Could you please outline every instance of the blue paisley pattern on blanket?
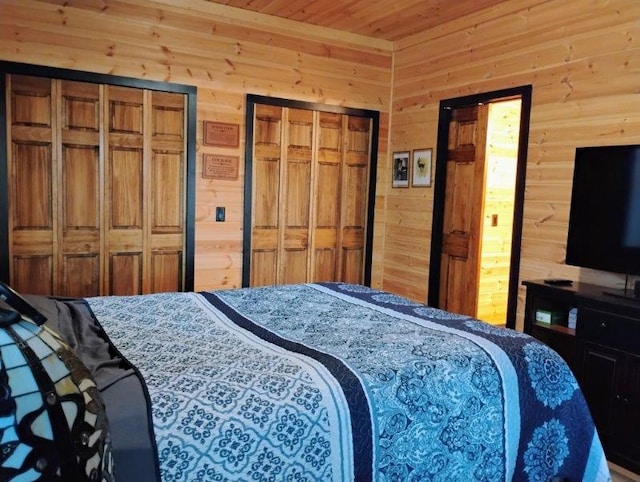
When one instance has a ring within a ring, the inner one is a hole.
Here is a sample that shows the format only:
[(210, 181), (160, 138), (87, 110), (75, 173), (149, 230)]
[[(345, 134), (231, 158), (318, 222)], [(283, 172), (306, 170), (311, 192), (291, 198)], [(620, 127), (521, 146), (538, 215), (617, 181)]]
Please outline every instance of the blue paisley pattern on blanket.
[(135, 297), (89, 298), (89, 304), (115, 345), (142, 373), (150, 391), (163, 480), (269, 480), (492, 481), (501, 480), (544, 481), (556, 476), (586, 481), (607, 480), (608, 472), (599, 441), (575, 379), (559, 356), (527, 335), (419, 304), (398, 296), (357, 285), (328, 283), (229, 290), (199, 294), (164, 294)]

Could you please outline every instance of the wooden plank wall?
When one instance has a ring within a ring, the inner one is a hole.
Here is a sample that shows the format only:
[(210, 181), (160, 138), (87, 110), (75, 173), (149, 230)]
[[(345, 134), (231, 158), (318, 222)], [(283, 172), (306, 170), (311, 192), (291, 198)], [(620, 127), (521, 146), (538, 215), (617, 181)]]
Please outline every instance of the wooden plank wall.
[[(403, 41), (397, 41), (394, 65), (392, 120), (390, 150), (400, 150), (436, 146), (438, 108), (440, 100), (528, 84), (533, 84), (520, 279), (529, 279), (553, 276), (617, 286), (625, 280), (622, 276), (567, 266), (564, 261), (575, 146), (640, 143), (640, 0), (511, 0), (496, 7), (446, 24)], [(426, 300), (426, 281), (428, 277), (433, 195), (433, 189), (388, 189), (383, 288)], [(525, 290), (520, 287), (517, 322), (521, 326)]]
[[(389, 118), (392, 53), (392, 43), (353, 35), (337, 36), (331, 31), (246, 12), (205, 1), (172, 0), (0, 0), (0, 59), (4, 60), (197, 86), (198, 149), (197, 158), (195, 289), (236, 287), (241, 284), (245, 97), (248, 93), (381, 111), (379, 150), (381, 160), (386, 156)], [(241, 171), (238, 181), (219, 181), (201, 178), (202, 153), (240, 156)], [(202, 120), (240, 124), (241, 146), (236, 149), (202, 146)], [(376, 199), (376, 221), (374, 247), (373, 283), (380, 286), (382, 277), (382, 243), (384, 239), (384, 191)], [(226, 223), (214, 223), (215, 206), (226, 206)]]
[[(389, 152), (436, 146), (438, 103), (442, 99), (533, 83), (533, 97), (522, 253), (521, 279), (560, 276), (617, 285), (622, 277), (563, 265), (574, 148), (580, 145), (640, 142), (640, 51), (640, 3), (636, 0), (511, 0), (490, 9), (445, 24), (395, 44), (304, 26), (203, 1), (183, 0), (0, 0), (0, 59), (198, 86), (198, 171), (203, 152), (244, 156), (244, 138), (238, 149), (218, 149), (202, 146), (202, 120), (238, 123), (244, 133), (244, 95), (248, 93), (381, 110), (374, 247), (373, 284), (419, 300), (426, 300), (433, 197), (433, 188), (392, 189)], [(241, 276), (243, 187), (243, 168), (238, 181), (210, 181), (198, 176), (196, 199), (196, 289), (239, 286)], [(227, 206), (227, 223), (213, 222), (215, 206)], [(521, 290), (518, 310), (521, 318), (523, 294)]]

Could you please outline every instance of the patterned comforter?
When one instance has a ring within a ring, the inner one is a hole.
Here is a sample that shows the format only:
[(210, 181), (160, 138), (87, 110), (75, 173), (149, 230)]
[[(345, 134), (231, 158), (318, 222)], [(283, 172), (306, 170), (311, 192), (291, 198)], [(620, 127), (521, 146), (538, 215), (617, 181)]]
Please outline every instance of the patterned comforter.
[(279, 481), (377, 480), (382, 481), (547, 481), (556, 476), (582, 482), (611, 480), (602, 448), (582, 395), (570, 370), (556, 353), (527, 335), (418, 304), (391, 294), (356, 285), (329, 283), (242, 289), (213, 292), (91, 298), (87, 300), (95, 316), (119, 351), (142, 372), (150, 395), (162, 481), (264, 480)]

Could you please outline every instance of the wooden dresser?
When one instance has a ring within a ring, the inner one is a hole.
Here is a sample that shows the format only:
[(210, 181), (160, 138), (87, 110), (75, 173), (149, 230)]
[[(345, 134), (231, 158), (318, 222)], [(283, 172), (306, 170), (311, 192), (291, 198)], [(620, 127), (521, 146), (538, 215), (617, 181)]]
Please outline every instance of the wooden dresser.
[[(607, 294), (607, 288), (591, 284), (577, 283), (567, 286), (547, 285), (543, 280), (522, 282), (527, 287), (524, 326), (524, 331), (549, 345), (565, 359), (577, 377), (588, 404), (609, 460), (636, 473), (640, 473), (640, 300)], [(576, 324), (575, 329), (567, 327), (570, 311), (575, 308)], [(546, 324), (548, 319), (554, 324)]]

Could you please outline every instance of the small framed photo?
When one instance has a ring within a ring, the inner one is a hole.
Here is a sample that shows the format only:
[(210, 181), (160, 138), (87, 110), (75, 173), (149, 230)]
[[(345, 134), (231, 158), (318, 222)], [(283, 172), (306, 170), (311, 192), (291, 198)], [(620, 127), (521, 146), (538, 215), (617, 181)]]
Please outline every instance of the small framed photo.
[(417, 149), (413, 150), (412, 163), (412, 169), (413, 173), (411, 185), (417, 187), (431, 187), (432, 156), (432, 148), (425, 148), (423, 149)]
[(409, 162), (409, 151), (393, 152), (392, 173), (392, 187), (409, 187), (409, 171), (410, 167)]

